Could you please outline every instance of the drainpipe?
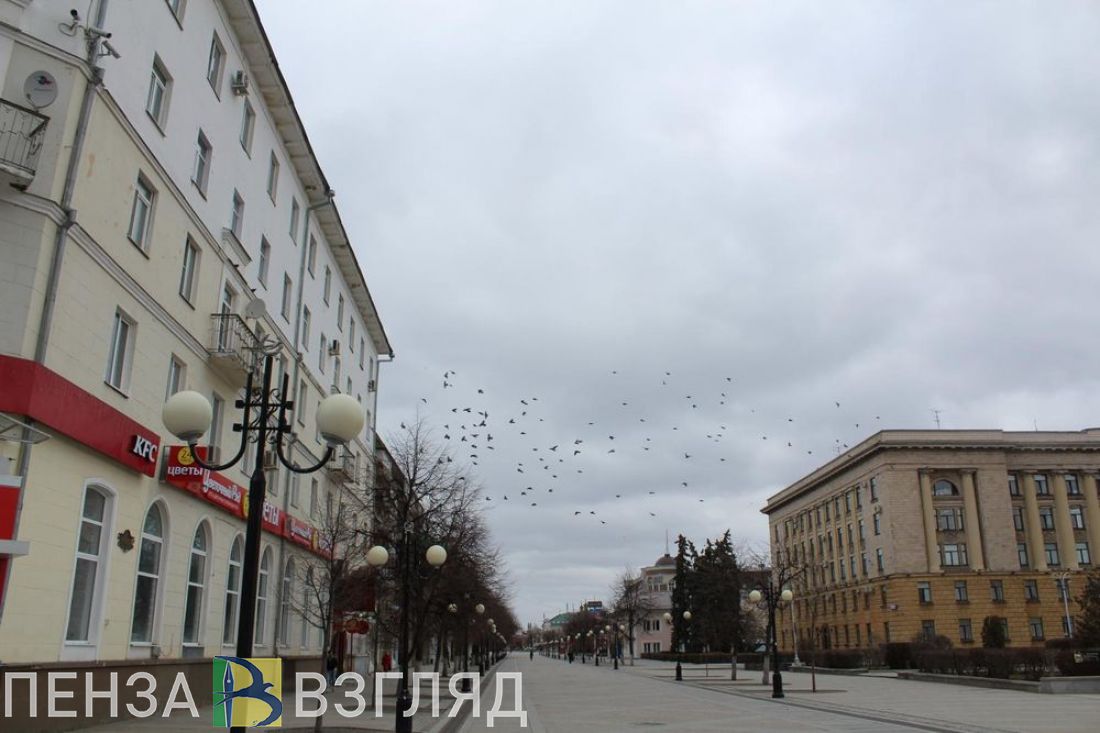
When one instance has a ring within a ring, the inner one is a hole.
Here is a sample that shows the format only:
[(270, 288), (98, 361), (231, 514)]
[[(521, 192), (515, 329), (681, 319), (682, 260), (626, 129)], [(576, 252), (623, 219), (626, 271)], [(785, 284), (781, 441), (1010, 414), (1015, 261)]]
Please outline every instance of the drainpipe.
[[(290, 386), (292, 398), (296, 400), (303, 359), (303, 350), (301, 346), (302, 311), (304, 298), (304, 280), (307, 266), (310, 220), (313, 211), (331, 204), (336, 194), (331, 188), (324, 192), (324, 199), (316, 203), (307, 206), (305, 210), (300, 262), (298, 277), (298, 290), (295, 314), (293, 347), (295, 355)], [(277, 621), (282, 603), (282, 574), (285, 569), (286, 553), (286, 539), (280, 536), (278, 558), (279, 581), (276, 596)], [(283, 493), (282, 510), (285, 518), (289, 507), (289, 498), (293, 477), (292, 472), (287, 471)], [(280, 630), (276, 622), (273, 639), (273, 656), (278, 656), (278, 634)], [(295, 404), (295, 411), (304, 409), (303, 405)]]
[[(104, 70), (98, 63), (101, 41), (101, 35), (86, 33), (87, 51), (86, 59), (91, 69), (91, 79), (86, 81), (82, 97), (80, 110), (67, 164), (62, 196), (58, 204), (64, 214), (64, 220), (57, 227), (35, 347), (34, 361), (39, 364), (45, 363), (56, 303), (62, 265), (69, 231), (76, 222), (76, 211), (70, 208), (75, 189), (78, 170), (96, 90), (102, 85)], [(21, 482), (12, 537), (17, 537), (19, 528), (32, 447), (30, 429), (23, 429), (21, 437), (22, 445), (16, 466)], [(100, 0), (95, 16), (94, 27), (102, 28), (105, 20), (108, 0)], [(5, 593), (0, 599), (0, 620), (2, 620), (8, 585), (14, 560), (8, 560), (4, 585)], [(35, 422), (29, 419), (26, 424), (33, 429)]]

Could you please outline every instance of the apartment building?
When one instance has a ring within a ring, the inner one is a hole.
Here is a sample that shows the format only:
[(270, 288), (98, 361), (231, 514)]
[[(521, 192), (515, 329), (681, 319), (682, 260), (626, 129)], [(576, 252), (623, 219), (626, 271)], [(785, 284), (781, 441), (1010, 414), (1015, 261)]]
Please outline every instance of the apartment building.
[(671, 641), (671, 626), (664, 620), (664, 614), (672, 610), (671, 594), (676, 568), (676, 559), (666, 552), (650, 566), (641, 568), (639, 573), (642, 584), (642, 595), (646, 612), (643, 618), (637, 619), (633, 635), (636, 653), (653, 653), (672, 650)]
[[(289, 453), (301, 465), (313, 465), (325, 451), (313, 419), (321, 399), (336, 390), (356, 397), (367, 416), (365, 431), (320, 472), (299, 476), (272, 462), (269, 467), (256, 620), (256, 656), (319, 657), (322, 631), (296, 610), (308, 602), (301, 580), (311, 563), (328, 552), (318, 531), (334, 502), (360, 501), (372, 473), (379, 361), (393, 354), (351, 243), (253, 3), (248, 0), (96, 0), (78, 5), (48, 0), (0, 0), (0, 657), (5, 664), (121, 663), (125, 660), (177, 660), (181, 668), (234, 647), (239, 607), (248, 459), (222, 473), (198, 471), (160, 422), (161, 405), (175, 391), (192, 388), (211, 397), (215, 421), (206, 439), (211, 456), (232, 457), (238, 446), (235, 403), (263, 343), (274, 354), (278, 384), (286, 377), (296, 431)], [(369, 523), (369, 504), (355, 509)]]
[(982, 622), (989, 615), (1004, 619), (1010, 646), (1024, 646), (1069, 635), (1087, 570), (1100, 546), (1100, 500), (1096, 483), (1100, 468), (1100, 428), (1075, 432), (1013, 432), (994, 430), (881, 431), (771, 497), (762, 511), (768, 515), (773, 561), (801, 570), (793, 584), (793, 612), (780, 614), (780, 643), (785, 650), (812, 641), (819, 648), (864, 648), (892, 641), (910, 641), (919, 634), (947, 636), (956, 646), (980, 645)]

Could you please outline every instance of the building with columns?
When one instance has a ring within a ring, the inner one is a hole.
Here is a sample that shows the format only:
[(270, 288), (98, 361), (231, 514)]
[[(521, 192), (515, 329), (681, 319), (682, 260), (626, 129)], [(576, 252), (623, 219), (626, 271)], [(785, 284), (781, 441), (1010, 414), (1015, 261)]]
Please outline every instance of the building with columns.
[(793, 613), (780, 614), (780, 644), (791, 650), (796, 633), (800, 649), (812, 642), (819, 648), (865, 648), (892, 641), (909, 641), (919, 634), (945, 635), (957, 646), (980, 645), (982, 622), (989, 615), (1005, 619), (1010, 646), (1025, 646), (1069, 635), (1085, 575), (1100, 547), (1100, 498), (1096, 484), (1100, 468), (1100, 428), (1075, 432), (1011, 432), (999, 430), (895, 430), (879, 432), (771, 497), (762, 511), (768, 515), (773, 562), (798, 567)]

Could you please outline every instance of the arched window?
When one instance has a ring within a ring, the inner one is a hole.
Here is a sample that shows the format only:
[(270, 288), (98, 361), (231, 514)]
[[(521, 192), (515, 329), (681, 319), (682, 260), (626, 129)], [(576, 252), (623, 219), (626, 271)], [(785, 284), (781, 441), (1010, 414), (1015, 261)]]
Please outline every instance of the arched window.
[(185, 601), (185, 613), (182, 639), (184, 644), (200, 644), (202, 635), (202, 614), (206, 577), (208, 551), (208, 538), (206, 524), (202, 522), (196, 530), (191, 547)]
[(66, 633), (66, 642), (88, 642), (93, 640), (92, 618), (102, 574), (102, 567), (106, 546), (106, 529), (110, 499), (108, 494), (95, 486), (88, 486), (85, 491), (81, 522), (77, 540), (76, 558)]
[(293, 558), (287, 560), (282, 578), (278, 630), (280, 644), (285, 646), (290, 644), (290, 623), (293, 593), (293, 582), (295, 567)]
[(229, 558), (223, 628), (223, 644), (229, 645), (235, 643), (237, 636), (238, 617), (240, 602), (242, 558), (242, 546), (241, 539), (238, 535), (234, 540), (231, 547)]
[(933, 495), (938, 497), (941, 496), (958, 496), (959, 492), (957, 488), (952, 482), (942, 479), (936, 481), (933, 485)]
[(271, 548), (266, 548), (262, 554), (258, 578), (256, 606), (255, 629), (255, 643), (263, 645), (265, 636), (267, 605), (268, 601), (271, 558)]
[(133, 609), (131, 643), (151, 643), (153, 637), (160, 577), (162, 570), (163, 549), (166, 537), (164, 526), (163, 512), (159, 504), (155, 504), (148, 510), (143, 527), (138, 562), (138, 570)]

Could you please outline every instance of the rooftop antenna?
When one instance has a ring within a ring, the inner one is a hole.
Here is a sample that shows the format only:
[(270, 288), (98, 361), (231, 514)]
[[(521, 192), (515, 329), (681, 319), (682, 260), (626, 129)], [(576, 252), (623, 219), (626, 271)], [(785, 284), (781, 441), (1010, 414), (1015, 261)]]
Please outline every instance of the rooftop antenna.
[(940, 415), (942, 411), (932, 407), (931, 411), (933, 415), (937, 430), (941, 428), (941, 424)]
[(1037, 419), (1033, 417), (1033, 426), (1035, 431), (1038, 432), (1039, 430), (1037, 423)]

